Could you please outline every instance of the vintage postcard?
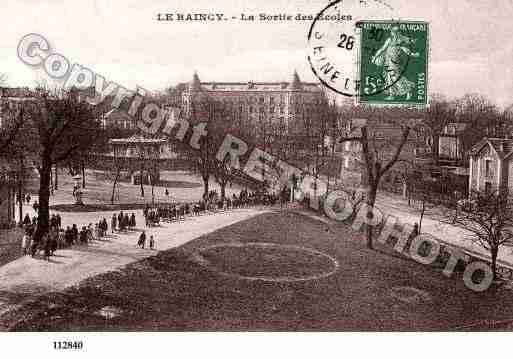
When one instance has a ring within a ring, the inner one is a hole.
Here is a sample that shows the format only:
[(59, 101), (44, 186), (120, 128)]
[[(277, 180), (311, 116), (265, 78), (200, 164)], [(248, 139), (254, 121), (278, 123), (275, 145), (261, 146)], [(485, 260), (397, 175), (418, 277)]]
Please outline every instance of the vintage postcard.
[[(513, 51), (512, 1), (421, 0), (219, 0), (83, 1), (4, 0), (0, 12), (3, 28), (0, 44), (0, 327), (0, 343), (17, 356), (22, 352), (136, 356), (169, 352), (176, 356), (300, 357), (344, 355), (395, 355), (441, 355), (438, 347), (428, 348), (427, 342), (447, 343), (457, 355), (478, 355), (473, 344), (442, 333), (450, 332), (513, 331)], [(380, 336), (352, 336), (351, 332), (394, 332), (389, 342)], [(412, 348), (396, 354), (407, 338), (395, 332), (416, 332), (407, 339)], [(435, 332), (430, 341), (419, 332)], [(495, 337), (503, 345), (511, 338)]]

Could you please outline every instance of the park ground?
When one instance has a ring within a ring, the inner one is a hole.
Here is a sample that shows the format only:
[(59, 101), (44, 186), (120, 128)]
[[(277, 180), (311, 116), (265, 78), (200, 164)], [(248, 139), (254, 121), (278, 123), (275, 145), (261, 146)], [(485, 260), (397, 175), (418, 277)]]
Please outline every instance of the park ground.
[[(342, 223), (322, 220), (294, 211), (275, 208), (244, 215), (240, 220), (191, 240), (173, 244), (167, 249), (141, 259), (133, 258), (127, 264), (84, 279), (77, 278), (74, 285), (63, 285), (61, 290), (27, 293), (21, 286), (4, 287), (0, 296), (13, 303), (22, 298), (21, 305), (11, 307), (0, 316), (0, 323), (5, 330), (28, 331), (164, 330), (169, 331), (225, 330), (229, 331), (252, 330), (335, 331), (358, 330), (424, 330), (428, 331), (510, 329), (513, 318), (513, 293), (509, 285), (478, 293), (465, 288), (460, 272), (449, 278), (442, 275), (441, 268), (424, 266), (398, 254), (385, 245), (378, 245), (376, 250), (367, 250), (363, 236)], [(210, 220), (218, 223), (234, 214), (215, 214), (190, 221)], [(59, 263), (45, 263), (48, 276), (58, 276)]]
[[(510, 283), (480, 294), (465, 288), (460, 272), (449, 278), (443, 276), (440, 268), (424, 266), (396, 253), (388, 247), (377, 244), (377, 250), (367, 250), (362, 235), (344, 224), (288, 209), (252, 208), (189, 218), (179, 223), (167, 223), (146, 230), (157, 237), (157, 252), (135, 247), (138, 234), (144, 229), (141, 206), (150, 201), (150, 187), (145, 185), (146, 197), (140, 197), (138, 186), (121, 182), (114, 206), (109, 206), (111, 183), (89, 172), (86, 193), (87, 208), (72, 207), (72, 182), (64, 176), (60, 178), (59, 189), (51, 198), (52, 212), (61, 214), (64, 225), (96, 223), (102, 217), (108, 218), (121, 208), (136, 212), (137, 229), (123, 234), (116, 233), (92, 244), (59, 251), (49, 262), (28, 257), (16, 259), (16, 250), (1, 257), (0, 278), (0, 328), (4, 330), (349, 330), (509, 330), (513, 321), (513, 301)], [(203, 190), (200, 179), (191, 173), (175, 172), (162, 175), (168, 184), (154, 189), (156, 202), (194, 201), (200, 198)], [(444, 242), (475, 252), (481, 251), (462, 237), (462, 228), (440, 224), (444, 210), (430, 209), (423, 223), (423, 231), (431, 233)], [(409, 206), (398, 196), (380, 194), (377, 204), (381, 211), (396, 216), (403, 224), (418, 221), (418, 209)], [(501, 254), (504, 261), (512, 255), (511, 248), (505, 248)], [(30, 206), (24, 205), (24, 213), (34, 214)], [(13, 247), (6, 236), (1, 242)], [(241, 189), (234, 185), (227, 193)], [(166, 186), (171, 194), (165, 196)]]

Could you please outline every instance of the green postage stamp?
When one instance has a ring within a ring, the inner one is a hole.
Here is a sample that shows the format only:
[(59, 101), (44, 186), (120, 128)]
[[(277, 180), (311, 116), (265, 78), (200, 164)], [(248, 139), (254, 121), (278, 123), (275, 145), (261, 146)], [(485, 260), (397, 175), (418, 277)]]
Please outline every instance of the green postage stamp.
[(424, 22), (404, 21), (362, 21), (357, 24), (360, 34), (360, 44), (358, 64), (359, 78), (358, 102), (364, 104), (400, 104), (416, 106), (427, 105), (428, 38), (428, 23)]

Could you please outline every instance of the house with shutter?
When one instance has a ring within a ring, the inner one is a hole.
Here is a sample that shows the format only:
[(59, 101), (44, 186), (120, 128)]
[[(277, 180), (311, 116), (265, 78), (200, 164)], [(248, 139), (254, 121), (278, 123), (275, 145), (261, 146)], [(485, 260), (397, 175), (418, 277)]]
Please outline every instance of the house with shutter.
[(474, 146), (470, 152), (469, 175), (469, 193), (476, 191), (486, 192), (497, 191), (513, 193), (513, 139), (497, 138), (484, 138)]

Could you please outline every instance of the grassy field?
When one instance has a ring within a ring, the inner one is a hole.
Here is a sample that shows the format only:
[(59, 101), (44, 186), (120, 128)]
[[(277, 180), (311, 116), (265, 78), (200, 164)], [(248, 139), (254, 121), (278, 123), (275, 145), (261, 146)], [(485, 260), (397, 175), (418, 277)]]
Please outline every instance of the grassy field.
[[(328, 231), (326, 224), (292, 212), (278, 211), (244, 221), (209, 234), (176, 249), (170, 250), (115, 271), (91, 278), (63, 292), (31, 298), (27, 304), (1, 318), (4, 328), (20, 331), (43, 330), (59, 331), (90, 330), (164, 330), (168, 331), (213, 330), (290, 330), (295, 331), (406, 330), (508, 329), (513, 313), (513, 295), (508, 286), (480, 293), (473, 292), (465, 287), (459, 274), (449, 279), (442, 275), (441, 269), (422, 265), (400, 256), (387, 247), (379, 247), (374, 251), (366, 249), (363, 237), (343, 224), (334, 224)], [(282, 278), (296, 278), (308, 275), (318, 279), (287, 281)]]
[(21, 239), (23, 235), (23, 231), (17, 228), (6, 230), (0, 230), (0, 266), (12, 261), (18, 258), (22, 255), (21, 248)]
[[(151, 185), (144, 185), (144, 197), (141, 196), (140, 185), (135, 185), (122, 181), (117, 183), (114, 195), (114, 206), (111, 205), (111, 201), (113, 181), (107, 178), (104, 172), (88, 170), (86, 174), (86, 186), (84, 190), (84, 203), (90, 207), (76, 208), (68, 205), (75, 203), (72, 195), (74, 182), (70, 176), (64, 171), (60, 171), (58, 183), (58, 188), (50, 198), (51, 204), (55, 206), (65, 205), (60, 207), (52, 207), (56, 210), (73, 211), (91, 211), (130, 208), (128, 209), (142, 208), (146, 202), (150, 204), (153, 200), (157, 203), (165, 203), (191, 201), (197, 201), (202, 198), (203, 190), (203, 184), (201, 179), (197, 174), (181, 171), (161, 171), (161, 183), (152, 190)], [(233, 193), (239, 193), (242, 188), (234, 183), (225, 190), (230, 197)], [(37, 181), (32, 181), (33, 185), (29, 188), (34, 200), (37, 193)], [(209, 189), (219, 191), (219, 185), (211, 178)], [(168, 196), (164, 193), (168, 190)]]

